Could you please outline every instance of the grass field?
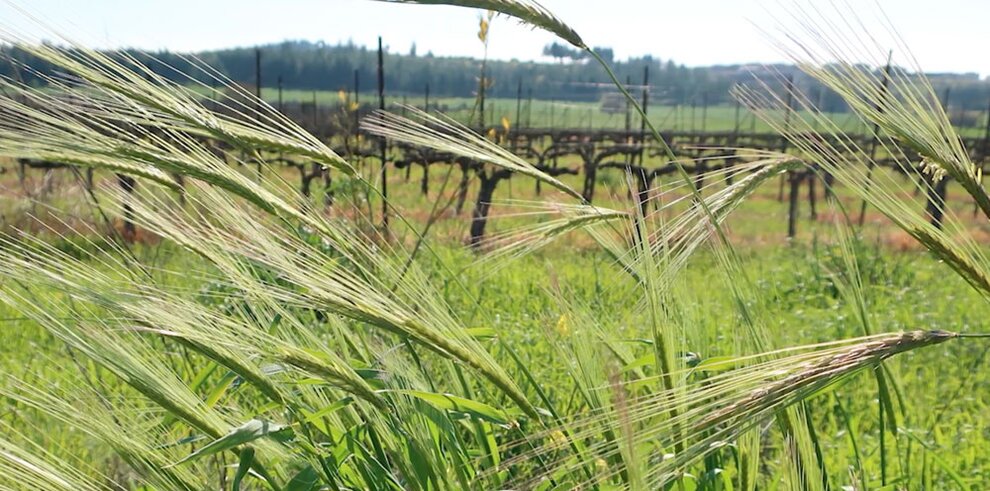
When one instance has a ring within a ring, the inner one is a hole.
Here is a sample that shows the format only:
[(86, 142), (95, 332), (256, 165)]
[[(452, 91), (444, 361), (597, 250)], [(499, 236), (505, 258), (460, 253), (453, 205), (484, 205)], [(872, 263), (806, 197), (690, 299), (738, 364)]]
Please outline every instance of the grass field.
[[(815, 428), (831, 485), (882, 488), (881, 480), (899, 489), (939, 489), (967, 485), (975, 489), (990, 479), (989, 447), (983, 435), (990, 433), (990, 380), (986, 376), (988, 345), (952, 343), (895, 358), (885, 365), (899, 385), (898, 396), (907, 402), (895, 416), (896, 432), (882, 418), (875, 377), (865, 372), (837, 389), (815, 396), (806, 408)], [(464, 312), (464, 325), (493, 331), (499, 341), (485, 341), (499, 363), (512, 365), (509, 348), (537, 380), (550, 381), (545, 396), (562, 412), (583, 410), (567, 359), (556, 356), (554, 351), (590, 333), (560, 325), (568, 310), (541, 292), (564, 287), (572, 305), (583, 305), (615, 339), (624, 339), (635, 359), (650, 352), (639, 340), (644, 334), (628, 311), (638, 298), (637, 290), (587, 236), (581, 234), (493, 270), (463, 247), (471, 202), (461, 217), (445, 215), (433, 229), (439, 258), (459, 275), (469, 290), (463, 293), (450, 286), (440, 291), (453, 312)], [(785, 203), (777, 202), (775, 181), (768, 183), (733, 216), (727, 230), (742, 254), (742, 263), (768, 313), (764, 324), (774, 346), (793, 346), (859, 336), (855, 308), (841, 292), (843, 279), (850, 273), (835, 238), (837, 209), (820, 201), (820, 220), (802, 219), (798, 240), (785, 241)], [(872, 211), (855, 250), (865, 300), (878, 330), (933, 329), (980, 330), (990, 309), (977, 293), (886, 220)], [(685, 335), (684, 349), (706, 360), (734, 354), (739, 321), (724, 282), (731, 282), (708, 251), (695, 256), (674, 287), (683, 323), (692, 327)], [(10, 171), (3, 176), (3, 224), (8, 233), (16, 227), (35, 231), (60, 250), (75, 255), (90, 248), (86, 243), (63, 239), (37, 226), (32, 216), (60, 231), (61, 223), (102, 227), (99, 218), (85, 205), (80, 185), (67, 171), (57, 171), (51, 194), (37, 194), (43, 182), (41, 171), (32, 171), (22, 188)], [(13, 310), (0, 310), (4, 325), (0, 369), (12, 380), (38, 385), (65, 378), (65, 345)], [(47, 415), (6, 403), (7, 421), (54, 454), (84, 455), (91, 468), (83, 473), (100, 473), (118, 481), (129, 480), (127, 466), (85, 434), (59, 426)], [(139, 261), (154, 270), (159, 284), (185, 291), (208, 292), (210, 270), (193, 254), (144, 234), (132, 250)], [(420, 196), (418, 167), (407, 182), (400, 171), (391, 176), (392, 201), (420, 228), (443, 183), (443, 171), (434, 168), (431, 197)], [(770, 447), (761, 474), (760, 489), (795, 486), (781, 449)], [(242, 404), (246, 393), (226, 387), (224, 377), (209, 377), (202, 389), (218, 408)], [(515, 178), (498, 189), (496, 199), (538, 199), (531, 179)], [(99, 368), (76, 359), (81, 378), (111, 391), (127, 391), (126, 387), (97, 375)], [(619, 179), (605, 178), (602, 205), (617, 207), (629, 204)], [(528, 221), (513, 215), (511, 204), (495, 207), (492, 233)], [(203, 365), (178, 351), (171, 354), (179, 374), (192, 377)], [(839, 188), (839, 202), (858, 211), (858, 200)], [(950, 205), (968, 218), (972, 206), (968, 200), (953, 200)], [(971, 227), (990, 238), (990, 229), (983, 221), (973, 219)], [(341, 179), (335, 186), (339, 197), (345, 197), (349, 186)], [(49, 210), (64, 210), (59, 221), (47, 215)], [(283, 178), (294, 181), (295, 174), (285, 169)], [(24, 195), (26, 189), (39, 198), (33, 202)], [(316, 321), (310, 329), (330, 328)], [(884, 423), (889, 441), (881, 443)], [(360, 206), (361, 198), (343, 200)]]
[[(486, 122), (491, 126), (499, 126), (504, 116), (514, 126), (545, 128), (620, 129), (626, 128), (626, 113), (606, 114), (598, 102), (555, 101), (522, 99), (518, 104), (515, 98), (494, 98), (486, 101)], [(684, 105), (676, 106), (652, 104), (647, 108), (650, 119), (657, 128), (666, 131), (735, 131), (755, 133), (767, 133), (771, 131), (768, 125), (744, 109), (737, 110), (735, 105), (715, 105), (708, 107)], [(432, 96), (430, 106), (462, 121), (466, 121), (475, 110), (475, 98)], [(335, 91), (283, 90), (283, 103), (313, 103), (314, 97), (319, 106), (335, 106), (340, 104), (340, 93)], [(869, 134), (870, 128), (850, 113), (829, 113), (829, 118), (839, 129), (852, 134)], [(397, 110), (395, 105), (402, 104), (423, 108), (425, 103), (423, 96), (387, 96), (385, 105)], [(964, 137), (983, 137), (985, 127), (966, 127), (958, 129)], [(262, 92), (263, 98), (272, 105), (278, 105), (277, 88), (265, 88)], [(360, 103), (377, 107), (377, 93), (361, 93), (358, 99)], [(629, 124), (634, 131), (640, 129), (640, 118), (632, 114)], [(975, 119), (982, 122), (987, 120), (985, 114)], [(349, 100), (353, 100), (353, 94), (348, 94)]]

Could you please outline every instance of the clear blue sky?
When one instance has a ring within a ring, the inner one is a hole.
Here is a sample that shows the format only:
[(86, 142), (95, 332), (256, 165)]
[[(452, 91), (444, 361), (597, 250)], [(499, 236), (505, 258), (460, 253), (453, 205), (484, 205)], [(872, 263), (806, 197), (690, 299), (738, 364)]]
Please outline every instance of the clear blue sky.
[[(287, 39), (323, 40), (329, 43), (351, 40), (358, 44), (374, 45), (380, 33), (392, 51), (406, 52), (415, 41), (420, 54), (481, 56), (482, 48), (476, 37), (478, 11), (453, 7), (386, 4), (364, 0), (20, 0), (16, 3), (56, 29), (88, 44), (103, 47), (131, 47), (185, 51), (271, 43)], [(755, 26), (772, 26), (780, 3), (791, 4), (787, 0), (546, 0), (541, 2), (575, 28), (589, 44), (613, 47), (618, 58), (648, 54), (692, 66), (748, 62), (776, 62), (784, 59)], [(990, 76), (990, 28), (990, 0), (879, 0), (883, 7), (926, 71), (978, 72)], [(554, 39), (547, 33), (532, 30), (502, 17), (492, 27), (490, 56), (499, 59), (540, 59), (542, 47)], [(36, 36), (39, 31), (9, 6), (0, 4), (0, 26)], [(874, 0), (848, 0), (865, 18), (876, 18)], [(828, 5), (834, 0), (803, 0), (810, 4)]]

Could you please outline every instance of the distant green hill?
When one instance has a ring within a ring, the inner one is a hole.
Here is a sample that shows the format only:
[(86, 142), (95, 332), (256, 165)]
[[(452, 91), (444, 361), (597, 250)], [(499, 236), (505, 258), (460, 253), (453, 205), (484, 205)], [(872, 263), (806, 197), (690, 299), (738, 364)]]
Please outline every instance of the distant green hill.
[[(790, 65), (765, 66), (756, 64), (701, 67), (686, 67), (671, 61), (648, 56), (613, 62), (620, 80), (628, 80), (635, 86), (642, 84), (645, 67), (649, 67), (650, 101), (662, 105), (716, 105), (729, 103), (728, 89), (736, 83), (752, 83), (755, 77), (772, 81), (779, 74), (794, 77), (796, 86), (804, 90), (828, 112), (842, 112), (845, 108), (838, 96), (822, 89)], [(333, 91), (354, 89), (355, 76), (361, 92), (372, 91), (376, 83), (376, 50), (350, 44), (336, 46), (302, 41), (287, 41), (260, 47), (262, 86), (275, 88), (280, 77), (285, 89)], [(583, 60), (560, 58), (561, 62), (488, 61), (488, 77), (493, 83), (487, 94), (497, 98), (515, 98), (521, 82), (523, 96), (541, 100), (598, 101), (614, 91), (600, 68)], [(477, 91), (480, 68), (480, 60), (461, 57), (438, 57), (426, 54), (388, 52), (385, 57), (385, 81), (388, 94), (422, 98), (428, 85), (434, 97), (471, 97)], [(935, 74), (930, 76), (940, 93), (943, 87), (951, 87), (949, 105), (956, 111), (985, 111), (990, 97), (990, 85), (974, 74)], [(256, 48), (236, 48), (199, 53), (195, 55), (237, 82), (254, 85)], [(165, 52), (153, 55), (165, 65), (197, 77), (203, 76), (183, 55)], [(0, 48), (8, 59), (23, 59), (25, 54), (15, 48)], [(15, 76), (11, 63), (0, 63), (0, 74)], [(174, 75), (174, 71), (159, 63), (155, 68), (157, 72)], [(21, 72), (21, 78), (40, 84), (39, 77)], [(33, 59), (31, 64), (45, 72), (45, 64)], [(560, 55), (550, 46), (546, 53)]]

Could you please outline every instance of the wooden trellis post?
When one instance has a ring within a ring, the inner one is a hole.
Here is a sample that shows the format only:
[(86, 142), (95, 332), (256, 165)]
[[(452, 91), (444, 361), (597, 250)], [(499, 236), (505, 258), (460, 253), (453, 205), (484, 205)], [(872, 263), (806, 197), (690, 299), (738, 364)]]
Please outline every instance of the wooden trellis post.
[(648, 113), (649, 91), (649, 65), (645, 65), (643, 73), (642, 102), (643, 117), (641, 117), (639, 160), (639, 165), (644, 165), (646, 138), (645, 139)]
[[(797, 229), (797, 218), (799, 203), (799, 199), (800, 184), (803, 178), (803, 174), (796, 171), (790, 171), (787, 176), (787, 180), (789, 184), (788, 228), (787, 235), (789, 239), (793, 239), (796, 235)], [(790, 120), (792, 116), (793, 106), (793, 94), (794, 90), (793, 79), (793, 74), (786, 79), (785, 89), (787, 94), (785, 113), (785, 133), (790, 132)], [(782, 140), (781, 147), (781, 151), (786, 153), (789, 143), (785, 135)]]
[(701, 130), (703, 133), (707, 131), (707, 121), (708, 103), (709, 105), (708, 97), (708, 93), (707, 91), (702, 94), (702, 107)]
[[(420, 187), (422, 196), (428, 196), (429, 188), (429, 169), (430, 163), (427, 159), (422, 162), (423, 174)], [(428, 113), (430, 106), (430, 86), (428, 82), (425, 86), (424, 97), (424, 111)]]
[(532, 88), (527, 88), (527, 115), (526, 120), (527, 118), (526, 127), (528, 128), (532, 128), (532, 103), (533, 101)]
[[(880, 130), (878, 122), (873, 124), (872, 131), (872, 136), (869, 154), (867, 177), (866, 186), (872, 186), (874, 167), (875, 167), (873, 162), (879, 145), (879, 134)], [(888, 55), (888, 60), (883, 73), (883, 78), (881, 84), (881, 96), (885, 98), (888, 94), (890, 80), (890, 76), (892, 56), (892, 50)], [(858, 225), (862, 227), (865, 221), (865, 216), (867, 204), (865, 198), (861, 204), (860, 212), (858, 220)], [(883, 101), (878, 101), (875, 106), (876, 110), (882, 114), (884, 110)]]
[[(938, 182), (934, 182), (931, 176), (922, 176), (929, 185), (927, 196), (928, 199), (926, 209), (927, 214), (930, 216), (930, 223), (937, 228), (941, 229), (944, 216), (944, 209), (946, 205), (946, 200), (948, 176), (942, 176)], [(945, 112), (948, 113), (949, 107), (949, 99), (951, 88), (946, 86), (943, 96), (942, 104)]]
[[(381, 164), (381, 182), (382, 204), (382, 223), (383, 233), (388, 234), (388, 212), (387, 163), (387, 146), (385, 138), (383, 137), (379, 139), (379, 145)], [(384, 55), (381, 35), (378, 38), (378, 65), (377, 70), (379, 105), (379, 110), (385, 111), (385, 99), (384, 92), (385, 88), (384, 69)]]

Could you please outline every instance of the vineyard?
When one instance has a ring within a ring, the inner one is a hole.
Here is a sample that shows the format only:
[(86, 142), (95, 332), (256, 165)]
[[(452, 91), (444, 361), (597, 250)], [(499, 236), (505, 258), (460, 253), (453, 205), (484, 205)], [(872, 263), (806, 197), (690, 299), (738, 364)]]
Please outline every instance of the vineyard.
[[(782, 48), (808, 77), (843, 100), (849, 112), (824, 112), (789, 74), (732, 87), (732, 105), (652, 106), (648, 72), (641, 85), (623, 84), (602, 57), (556, 14), (531, 1), (404, 1), (478, 7), (481, 43), (496, 13), (555, 34), (615, 82), (599, 104), (526, 99), (486, 98), (485, 61), (479, 61), (475, 98), (388, 96), (379, 55), (377, 92), (295, 93), (256, 81), (234, 81), (191, 58), (196, 77), (163, 76), (142, 59), (74, 44), (35, 44), (4, 31), (5, 41), (55, 71), (9, 62), (45, 85), (10, 77), (0, 81), (0, 489), (27, 490), (663, 489), (684, 490), (984, 489), (990, 481), (990, 380), (986, 375), (990, 311), (990, 200), (981, 175), (990, 158), (990, 115), (954, 118), (949, 93), (937, 93), (918, 67), (901, 68), (881, 46), (863, 45), (855, 23), (837, 24), (793, 8)], [(843, 54), (868, 51), (870, 64)]]

